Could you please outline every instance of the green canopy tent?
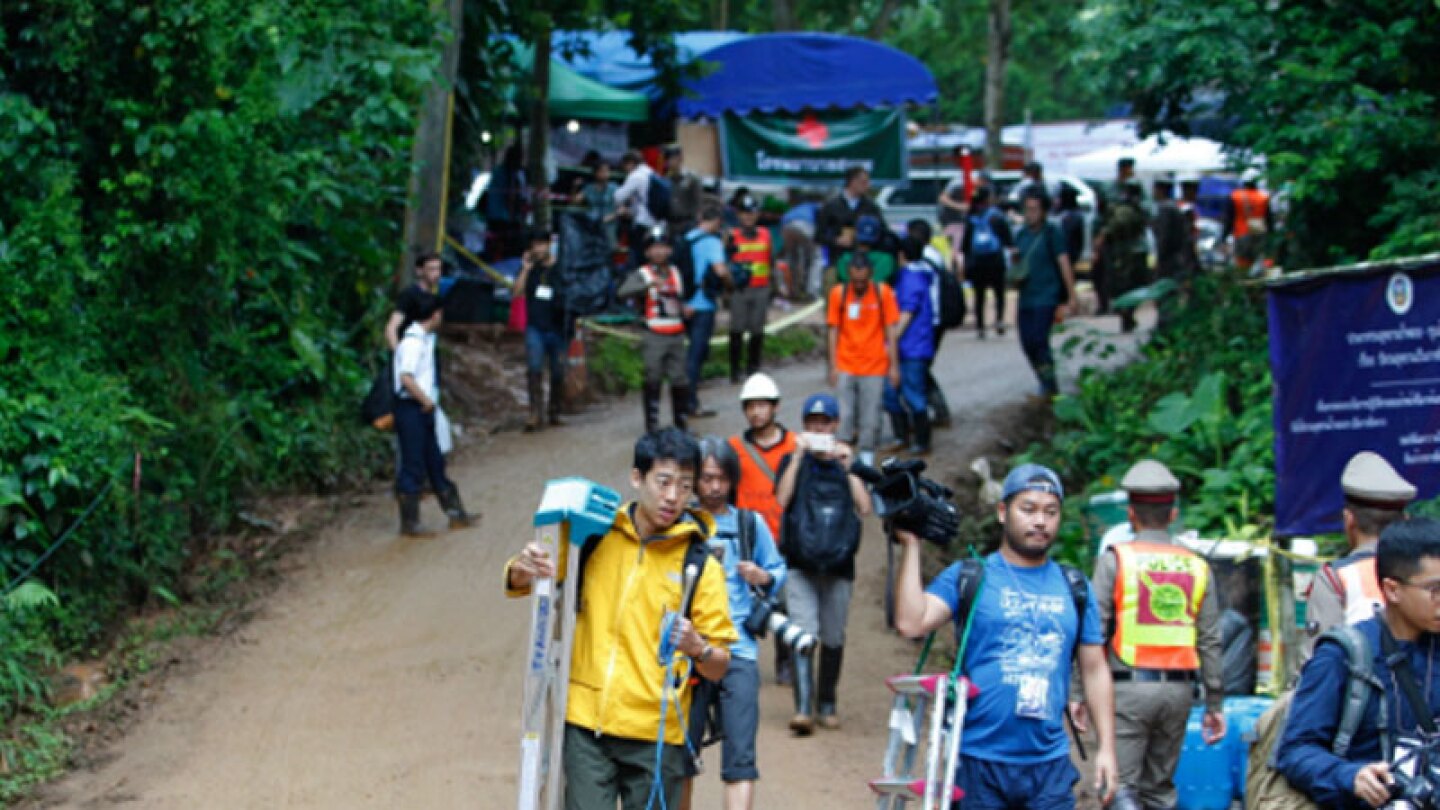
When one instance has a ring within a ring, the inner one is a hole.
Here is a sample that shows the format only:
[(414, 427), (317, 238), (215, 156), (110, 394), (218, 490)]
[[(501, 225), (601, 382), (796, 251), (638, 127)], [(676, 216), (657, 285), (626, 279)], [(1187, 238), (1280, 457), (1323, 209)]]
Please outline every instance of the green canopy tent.
[[(549, 95), (548, 107), (550, 115), (555, 118), (625, 122), (644, 122), (649, 118), (649, 100), (645, 95), (608, 86), (583, 76), (559, 59), (552, 59), (550, 66)], [(516, 62), (527, 75), (533, 60), (533, 51), (530, 46), (516, 44), (514, 50)]]

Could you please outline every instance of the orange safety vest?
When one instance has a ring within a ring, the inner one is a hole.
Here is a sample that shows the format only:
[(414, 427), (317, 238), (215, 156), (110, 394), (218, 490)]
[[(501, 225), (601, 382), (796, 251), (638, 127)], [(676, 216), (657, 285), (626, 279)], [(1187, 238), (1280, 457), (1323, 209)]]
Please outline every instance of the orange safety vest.
[(1377, 607), (1383, 606), (1384, 601), (1376, 573), (1376, 557), (1372, 554), (1331, 568), (1341, 587), (1337, 590), (1344, 609), (1344, 620), (1346, 624), (1353, 624), (1373, 617)]
[(1240, 188), (1233, 191), (1231, 197), (1235, 209), (1234, 236), (1238, 238), (1253, 234), (1263, 234), (1267, 232), (1266, 215), (1268, 208), (1269, 196), (1267, 192), (1257, 189)]
[(769, 287), (773, 260), (773, 244), (770, 232), (767, 228), (757, 226), (753, 235), (746, 235), (741, 227), (732, 232), (735, 249), (733, 259), (737, 264), (748, 265), (750, 270), (749, 286), (753, 288)]
[[(745, 440), (744, 435), (733, 436), (728, 440), (740, 463), (740, 479), (736, 484), (736, 506), (754, 511), (763, 517), (777, 545), (780, 541), (780, 524), (783, 511), (775, 494), (780, 464), (783, 458), (797, 448), (795, 434), (782, 428), (782, 438), (773, 447), (766, 449)], [(755, 456), (764, 464), (757, 464)]]
[(1187, 549), (1169, 544), (1130, 542), (1113, 546), (1118, 564), (1114, 593), (1115, 615), (1115, 632), (1112, 643), (1116, 656), (1128, 666), (1141, 669), (1196, 670), (1199, 666), (1196, 625), (1209, 574), (1207, 563)]
[[(678, 270), (671, 264), (665, 278), (660, 280), (659, 286), (647, 287), (644, 316), (646, 326), (653, 332), (660, 335), (676, 335), (684, 332), (683, 312), (681, 299), (682, 291), (682, 283)], [(657, 269), (652, 265), (647, 265), (640, 270), (648, 283), (655, 282)]]

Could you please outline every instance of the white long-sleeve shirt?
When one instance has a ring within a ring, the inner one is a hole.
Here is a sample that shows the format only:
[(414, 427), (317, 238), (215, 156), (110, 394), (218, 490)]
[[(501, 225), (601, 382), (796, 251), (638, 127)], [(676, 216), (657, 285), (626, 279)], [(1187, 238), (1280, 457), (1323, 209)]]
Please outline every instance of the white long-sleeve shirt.
[(615, 195), (616, 205), (630, 205), (633, 212), (636, 224), (647, 228), (656, 224), (656, 220), (648, 208), (648, 195), (650, 178), (653, 173), (649, 166), (642, 162), (628, 174)]

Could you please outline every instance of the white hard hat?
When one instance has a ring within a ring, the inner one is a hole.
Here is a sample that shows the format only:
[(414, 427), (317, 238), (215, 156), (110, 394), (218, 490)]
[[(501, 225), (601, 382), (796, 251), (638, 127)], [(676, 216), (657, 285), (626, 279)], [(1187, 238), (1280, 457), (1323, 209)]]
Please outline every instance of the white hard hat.
[(744, 402), (752, 400), (772, 400), (777, 401), (781, 399), (780, 391), (772, 378), (764, 373), (756, 373), (749, 377), (742, 388), (739, 401)]

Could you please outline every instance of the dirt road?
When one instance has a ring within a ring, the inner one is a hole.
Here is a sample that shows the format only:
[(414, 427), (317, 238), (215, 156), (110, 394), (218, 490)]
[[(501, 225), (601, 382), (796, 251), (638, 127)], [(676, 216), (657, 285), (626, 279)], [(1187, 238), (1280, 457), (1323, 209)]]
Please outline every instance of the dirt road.
[[(380, 484), (362, 506), (345, 512), (294, 560), (296, 571), (246, 627), (219, 641), (191, 673), (170, 680), (144, 720), (93, 765), (45, 789), (36, 799), (43, 807), (248, 808), (506, 808), (514, 802), (522, 647), (528, 632), (529, 603), (501, 596), (501, 564), (531, 535), (530, 521), (544, 481), (569, 474), (589, 477), (627, 493), (631, 446), (640, 425), (639, 406), (631, 399), (570, 419), (570, 426), (535, 436), (501, 434), (463, 452), (451, 473), (484, 520), (479, 528), (419, 542), (396, 537), (394, 507)], [(839, 703), (845, 728), (803, 740), (789, 737), (790, 692), (767, 682), (762, 694), (759, 807), (794, 809), (872, 807), (864, 782), (878, 773), (889, 700), (881, 679), (911, 666), (916, 648), (884, 630), (882, 612), (884, 550), (878, 525), (870, 524), (862, 548)], [(949, 337), (937, 367), (957, 417), (957, 427), (938, 433), (937, 463), (958, 469), (969, 463), (963, 448), (986, 436), (987, 415), (1023, 399), (1034, 387), (1014, 335), (981, 343), (968, 333)], [(794, 422), (802, 396), (824, 386), (823, 369), (814, 364), (776, 371), (783, 392), (782, 421)], [(696, 424), (700, 431), (727, 434), (742, 428), (735, 389), (723, 386), (703, 390), (723, 416)], [(697, 791), (697, 809), (719, 808), (718, 751)], [(772, 672), (767, 652), (761, 671)]]

